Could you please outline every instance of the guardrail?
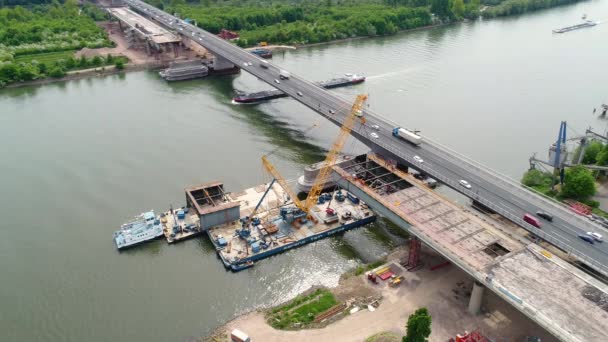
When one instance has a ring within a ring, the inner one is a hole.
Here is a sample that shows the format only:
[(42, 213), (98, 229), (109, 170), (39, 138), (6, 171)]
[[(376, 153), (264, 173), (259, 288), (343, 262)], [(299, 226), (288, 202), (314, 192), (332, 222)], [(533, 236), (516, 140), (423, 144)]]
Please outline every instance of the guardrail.
[[(468, 197), (495, 211), (497, 213), (506, 218), (530, 232), (564, 251), (568, 254), (573, 256), (604, 274), (608, 276), (608, 267), (594, 259), (582, 254), (569, 245), (568, 243), (539, 229), (528, 228), (529, 225), (525, 222), (521, 216), (515, 213), (510, 209), (498, 203), (493, 203), (487, 200), (470, 190), (466, 189), (459, 190)], [(434, 173), (429, 171), (429, 167), (423, 164), (417, 163), (409, 156), (400, 154), (397, 150), (388, 145), (379, 143), (378, 145), (392, 153), (402, 158), (426, 173), (432, 174)], [(432, 175), (439, 181), (453, 188), (460, 188), (458, 183), (441, 175)]]
[[(503, 189), (511, 192), (516, 191), (520, 194), (535, 201), (540, 201), (544, 204), (558, 210), (557, 215), (563, 220), (575, 226), (579, 226), (598, 228), (604, 231), (604, 228), (589, 221), (587, 219), (577, 215), (572, 215), (572, 211), (562, 203), (535, 190), (535, 189), (528, 187), (513, 179), (501, 173), (494, 170), (489, 167), (458, 152), (434, 140), (425, 137), (425, 141), (437, 147), (437, 151), (449, 151), (450, 153), (444, 155), (444, 158), (454, 160), (460, 163), (460, 166), (466, 169), (468, 165), (477, 168), (475, 169), (468, 168), (471, 172), (483, 171), (508, 187)], [(450, 158), (455, 155), (460, 159)], [(546, 207), (541, 209), (547, 210)], [(557, 213), (553, 212), (554, 216)]]

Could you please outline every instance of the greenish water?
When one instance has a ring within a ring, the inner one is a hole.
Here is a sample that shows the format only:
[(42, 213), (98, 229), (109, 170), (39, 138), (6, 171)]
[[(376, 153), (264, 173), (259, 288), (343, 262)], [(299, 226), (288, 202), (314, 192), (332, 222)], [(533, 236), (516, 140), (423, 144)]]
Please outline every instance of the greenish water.
[[(206, 239), (197, 239), (170, 246), (160, 240), (119, 254), (111, 242), (111, 233), (128, 218), (150, 208), (159, 210), (184, 203), (184, 186), (219, 179), (233, 192), (268, 180), (259, 161), (262, 154), (276, 150), (272, 160), (287, 178), (295, 178), (305, 164), (320, 160), (338, 130), (296, 102), (284, 99), (255, 106), (231, 105), (232, 89), (257, 90), (269, 87), (248, 75), (167, 84), (150, 71), (124, 75), (0, 91), (0, 215), (0, 271), (2, 275), (0, 321), (1, 341), (178, 341), (202, 335), (241, 312), (283, 301), (314, 284), (336, 285), (340, 274), (360, 262), (374, 260), (402, 241), (389, 223), (382, 222), (261, 261), (252, 269), (236, 274), (225, 272)], [(335, 91), (353, 99), (357, 93), (369, 92), (371, 106), (393, 120), (407, 124), (496, 169), (518, 178), (532, 151), (544, 152), (556, 135), (560, 120), (566, 120), (580, 134), (589, 125), (603, 132), (606, 123), (592, 116), (591, 109), (608, 100), (605, 86), (608, 24), (563, 35), (551, 35), (551, 29), (579, 22), (582, 12), (597, 20), (608, 18), (608, 3), (591, 1), (519, 17), (472, 23), (296, 50), (277, 55), (273, 61), (313, 80), (323, 80), (351, 71), (368, 75), (365, 85)], [(365, 152), (361, 145), (350, 141), (345, 152)]]

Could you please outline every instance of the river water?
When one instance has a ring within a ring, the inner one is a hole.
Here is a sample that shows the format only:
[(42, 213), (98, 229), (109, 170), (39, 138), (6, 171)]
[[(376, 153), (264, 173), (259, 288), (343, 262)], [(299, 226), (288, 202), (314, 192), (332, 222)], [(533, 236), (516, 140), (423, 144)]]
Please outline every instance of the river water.
[[(259, 161), (262, 154), (272, 151), (275, 164), (287, 178), (296, 178), (303, 165), (319, 160), (338, 130), (293, 100), (283, 99), (256, 106), (231, 105), (232, 89), (257, 90), (269, 87), (247, 75), (166, 84), (152, 71), (122, 75), (0, 91), (0, 218), (0, 275), (0, 329), (3, 341), (179, 341), (204, 334), (239, 313), (255, 307), (280, 302), (315, 284), (336, 285), (340, 273), (362, 262), (376, 259), (401, 240), (387, 221), (327, 239), (258, 263), (254, 268), (237, 274), (225, 272), (207, 239), (196, 239), (170, 246), (160, 240), (118, 254), (110, 239), (113, 231), (128, 218), (152, 207), (158, 211), (184, 204), (184, 186), (220, 179), (231, 192), (267, 181)], [(602, 133), (607, 125), (592, 115), (592, 109), (608, 99), (607, 78), (608, 24), (560, 35), (551, 35), (551, 29), (579, 22), (582, 12), (597, 20), (608, 19), (608, 2), (591, 1), (517, 17), (463, 24), (401, 34), (383, 38), (357, 40), (278, 53), (273, 61), (312, 80), (323, 80), (348, 72), (365, 73), (369, 80), (360, 86), (335, 90), (346, 97), (369, 92), (369, 105), (390, 119), (418, 130), (516, 179), (527, 166), (527, 157), (536, 150), (542, 157), (557, 134), (560, 119), (571, 124), (570, 137), (591, 126)], [(350, 141), (345, 152), (364, 152), (362, 145)]]

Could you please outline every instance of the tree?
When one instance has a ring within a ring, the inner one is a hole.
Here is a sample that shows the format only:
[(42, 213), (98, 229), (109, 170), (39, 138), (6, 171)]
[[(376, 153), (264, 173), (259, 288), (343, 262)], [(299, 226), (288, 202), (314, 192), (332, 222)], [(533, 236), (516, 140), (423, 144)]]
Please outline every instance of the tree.
[(601, 142), (597, 141), (593, 141), (586, 147), (584, 156), (582, 160), (582, 163), (586, 165), (595, 164), (598, 153), (602, 150), (603, 146)]
[(608, 145), (604, 145), (601, 151), (597, 154), (596, 159), (596, 164), (600, 166), (604, 166), (608, 165)]
[(531, 187), (535, 186), (544, 185), (547, 178), (551, 179), (549, 178), (551, 177), (541, 171), (536, 169), (532, 169), (532, 170), (527, 171), (524, 175), (521, 182), (525, 185)]
[(121, 59), (117, 59), (119, 60), (116, 60), (115, 64), (115, 68), (118, 70), (120, 70), (124, 69), (124, 63)]
[(408, 333), (402, 338), (402, 342), (426, 342), (428, 337), (431, 333), (431, 317), (428, 312), (427, 308), (421, 308), (416, 310), (413, 314), (409, 316), (406, 328)]
[(114, 58), (111, 54), (107, 54), (106, 59), (106, 64), (113, 64), (114, 62)]
[(561, 196), (568, 198), (580, 199), (581, 200), (586, 199), (594, 195), (596, 191), (594, 178), (592, 172), (588, 170), (582, 165), (578, 165), (567, 170), (566, 169), (564, 183), (561, 192)]
[(94, 66), (99, 66), (104, 63), (103, 62), (102, 58), (100, 56), (96, 55), (96, 57), (95, 55), (91, 61), (91, 64)]
[(454, 0), (452, 7), (452, 11), (454, 15), (457, 19), (461, 19), (463, 17), (465, 8), (463, 0)]
[(65, 76), (65, 73), (63, 69), (62, 69), (58, 66), (53, 66), (49, 71), (49, 76), (52, 77), (59, 78)]
[(431, 0), (431, 12), (433, 13), (440, 18), (444, 18), (449, 17), (451, 13), (450, 8), (450, 1), (448, 0)]

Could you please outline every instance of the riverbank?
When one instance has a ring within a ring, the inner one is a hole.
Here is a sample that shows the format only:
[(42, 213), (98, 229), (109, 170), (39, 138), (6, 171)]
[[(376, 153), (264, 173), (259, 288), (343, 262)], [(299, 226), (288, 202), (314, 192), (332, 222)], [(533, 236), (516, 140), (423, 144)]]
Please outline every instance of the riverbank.
[(159, 63), (147, 63), (143, 64), (126, 64), (123, 69), (118, 69), (115, 65), (110, 66), (86, 69), (67, 72), (64, 77), (56, 78), (46, 78), (23, 82), (18, 82), (9, 84), (4, 88), (17, 88), (29, 86), (36, 86), (82, 79), (93, 77), (102, 77), (115, 75), (128, 72), (155, 69), (159, 69), (163, 66)]
[[(415, 272), (403, 271), (404, 282), (398, 287), (394, 288), (379, 280), (379, 284), (374, 284), (366, 279), (365, 274), (355, 275), (352, 270), (342, 276), (337, 287), (330, 289), (339, 302), (350, 303), (356, 302), (358, 298), (379, 298), (377, 307), (371, 310), (366, 307), (359, 307), (358, 312), (347, 313), (321, 327), (299, 330), (276, 330), (267, 323), (267, 315), (272, 308), (252, 311), (239, 316), (214, 330), (212, 334), (199, 340), (207, 342), (226, 341), (232, 329), (238, 329), (248, 334), (253, 341), (277, 342), (284, 341), (326, 341), (341, 342), (362, 341), (371, 336), (384, 332), (400, 336), (405, 335), (405, 326), (408, 316), (420, 307), (427, 307), (432, 317), (432, 333), (428, 341), (446, 341), (465, 330), (472, 331), (478, 327), (490, 337), (498, 337), (514, 341), (519, 340), (526, 335), (540, 336), (543, 341), (555, 341), (555, 339), (515, 309), (487, 290), (484, 300), (483, 314), (476, 316), (470, 314), (467, 310), (469, 297), (473, 283), (472, 279), (464, 272), (452, 265), (433, 271), (426, 267)], [(398, 264), (407, 258), (407, 247), (399, 246), (388, 255), (387, 262), (391, 264)], [(423, 257), (426, 261), (437, 260), (438, 256), (433, 251), (424, 251)], [(347, 311), (355, 306), (349, 305)]]

